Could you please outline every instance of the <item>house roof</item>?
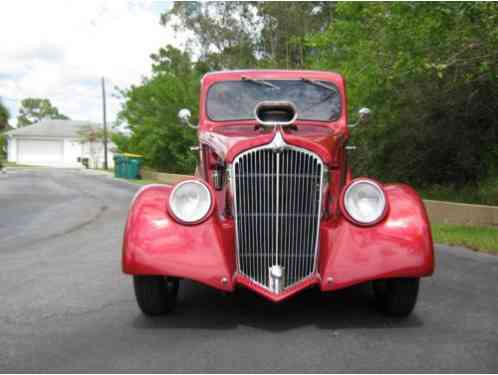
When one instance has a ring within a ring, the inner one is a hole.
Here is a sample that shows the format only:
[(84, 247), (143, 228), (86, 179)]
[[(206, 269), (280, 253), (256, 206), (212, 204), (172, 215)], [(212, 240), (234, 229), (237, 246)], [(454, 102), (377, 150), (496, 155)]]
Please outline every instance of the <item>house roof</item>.
[(5, 133), (10, 136), (21, 137), (47, 137), (70, 138), (79, 138), (80, 136), (79, 132), (90, 127), (95, 129), (98, 128), (102, 128), (102, 124), (94, 123), (87, 121), (64, 120), (46, 119), (35, 124), (10, 130)]

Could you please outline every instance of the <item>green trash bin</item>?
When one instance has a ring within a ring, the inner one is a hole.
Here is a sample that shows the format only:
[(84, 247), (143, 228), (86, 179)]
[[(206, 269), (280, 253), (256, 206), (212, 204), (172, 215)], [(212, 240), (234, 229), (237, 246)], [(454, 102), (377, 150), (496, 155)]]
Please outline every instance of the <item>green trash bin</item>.
[(114, 173), (115, 177), (119, 178), (123, 178), (126, 176), (124, 175), (125, 169), (125, 158), (124, 156), (120, 154), (116, 154), (115, 156), (114, 154)]
[(139, 163), (137, 160), (133, 159), (128, 159), (126, 165), (126, 174), (125, 178), (130, 179), (137, 179), (139, 174)]
[(127, 168), (127, 161), (126, 157), (122, 157), (121, 162), (120, 160), (119, 174), (120, 178), (126, 178)]
[(143, 161), (143, 156), (137, 154), (123, 153), (125, 168), (124, 177), (128, 179), (136, 179), (141, 178), (140, 171)]

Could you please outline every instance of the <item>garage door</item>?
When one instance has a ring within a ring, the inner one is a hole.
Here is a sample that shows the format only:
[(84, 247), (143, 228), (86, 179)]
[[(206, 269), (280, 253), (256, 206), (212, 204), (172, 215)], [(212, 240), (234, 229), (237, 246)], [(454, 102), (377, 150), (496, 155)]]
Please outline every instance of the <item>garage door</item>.
[(63, 141), (27, 139), (18, 140), (18, 163), (42, 165), (54, 165), (63, 163)]

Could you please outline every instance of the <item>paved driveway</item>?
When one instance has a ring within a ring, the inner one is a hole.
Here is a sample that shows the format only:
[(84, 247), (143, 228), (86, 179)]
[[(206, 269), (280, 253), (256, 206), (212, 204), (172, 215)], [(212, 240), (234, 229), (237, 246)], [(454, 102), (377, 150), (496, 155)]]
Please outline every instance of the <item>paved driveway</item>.
[(413, 315), (406, 320), (389, 319), (376, 312), (369, 287), (357, 287), (324, 296), (312, 290), (280, 305), (274, 305), (244, 290), (228, 297), (206, 287), (188, 282), (182, 284), (178, 309), (168, 317), (147, 320), (140, 314), (134, 300), (131, 279), (120, 273), (120, 249), (122, 232), (128, 205), (137, 187), (102, 176), (91, 176), (78, 171), (38, 170), (0, 175), (0, 371), (149, 370), (174, 371), (290, 371), (309, 372), (332, 371), (452, 371), (498, 371), (498, 257), (442, 246), (437, 247), (437, 271), (434, 277), (422, 281), (419, 302)]

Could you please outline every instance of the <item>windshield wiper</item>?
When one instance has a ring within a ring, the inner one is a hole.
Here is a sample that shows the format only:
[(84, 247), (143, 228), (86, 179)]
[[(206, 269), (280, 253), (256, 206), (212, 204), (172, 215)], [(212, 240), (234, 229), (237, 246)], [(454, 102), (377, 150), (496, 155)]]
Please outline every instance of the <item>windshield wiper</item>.
[(317, 86), (325, 88), (332, 91), (337, 92), (337, 90), (335, 87), (331, 86), (328, 85), (320, 81), (310, 79), (302, 77), (301, 80), (307, 83)]
[(279, 90), (281, 88), (269, 82), (262, 80), (250, 78), (251, 77), (242, 76), (241, 79), (243, 81), (247, 81), (264, 86)]

